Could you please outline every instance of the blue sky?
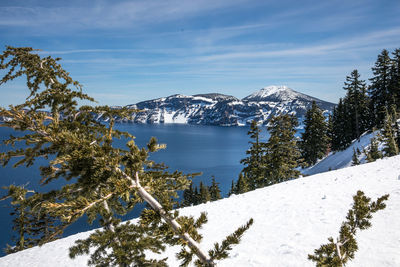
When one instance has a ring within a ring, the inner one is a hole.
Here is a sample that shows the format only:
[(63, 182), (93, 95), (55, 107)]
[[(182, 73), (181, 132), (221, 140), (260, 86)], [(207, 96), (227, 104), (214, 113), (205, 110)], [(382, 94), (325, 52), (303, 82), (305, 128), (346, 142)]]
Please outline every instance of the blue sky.
[[(50, 54), (63, 59), (61, 63), (74, 79), (82, 83), (86, 92), (96, 98), (100, 104), (124, 105), (177, 93), (190, 94), (217, 92), (242, 98), (263, 87), (270, 85), (286, 85), (298, 91), (326, 100), (335, 102), (344, 95), (343, 84), (345, 77), (354, 69), (359, 69), (363, 79), (371, 78), (371, 68), (382, 49), (392, 50), (400, 47), (400, 0), (355, 0), (299, 1), (283, 0), (277, 1), (207, 0), (79, 1), (29, 1), (0, 1), (0, 46), (2, 50), (7, 46), (29, 46), (43, 50), (42, 55)], [(23, 101), (27, 91), (22, 81), (0, 86), (0, 105), (18, 104)]]

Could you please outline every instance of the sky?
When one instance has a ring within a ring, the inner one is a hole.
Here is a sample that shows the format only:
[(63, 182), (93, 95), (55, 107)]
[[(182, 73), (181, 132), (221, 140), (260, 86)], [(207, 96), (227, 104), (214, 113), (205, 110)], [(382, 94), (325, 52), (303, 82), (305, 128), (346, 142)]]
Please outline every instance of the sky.
[[(73, 78), (81, 83), (84, 91), (95, 98), (101, 105), (125, 105), (178, 93), (188, 95), (217, 92), (242, 98), (268, 85), (286, 85), (295, 90), (321, 99), (337, 103), (339, 98), (344, 96), (343, 83), (352, 70), (358, 69), (363, 80), (372, 77), (371, 69), (379, 53), (384, 49), (391, 51), (400, 47), (400, 0), (334, 0), (324, 1), (272, 0), (256, 1), (234, 0), (202, 0), (188, 1), (182, 0), (104, 1), (0, 0), (0, 53), (8, 46), (41, 48), (40, 56), (62, 57), (60, 62)], [(22, 79), (0, 86), (0, 107), (23, 102), (28, 93), (25, 83)]]

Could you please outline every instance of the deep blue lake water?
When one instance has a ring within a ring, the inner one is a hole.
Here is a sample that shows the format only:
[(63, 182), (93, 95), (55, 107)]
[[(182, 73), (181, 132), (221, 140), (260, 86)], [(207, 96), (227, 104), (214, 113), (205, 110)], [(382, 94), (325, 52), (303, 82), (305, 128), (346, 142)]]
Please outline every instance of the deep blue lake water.
[[(193, 183), (197, 184), (202, 181), (210, 185), (211, 175), (215, 176), (224, 196), (228, 193), (232, 180), (236, 180), (243, 166), (238, 162), (245, 157), (245, 152), (249, 146), (247, 132), (249, 127), (223, 127), (169, 124), (171, 125), (153, 125), (119, 124), (116, 129), (129, 132), (136, 136), (135, 142), (140, 147), (144, 147), (152, 136), (156, 137), (160, 143), (165, 143), (167, 148), (152, 155), (151, 158), (157, 162), (163, 162), (170, 167), (170, 171), (178, 170), (188, 173), (202, 172), (203, 175), (195, 178)], [(10, 164), (6, 167), (0, 167), (0, 186), (5, 186), (10, 184), (21, 185), (27, 184), (26, 188), (33, 188), (38, 191), (39, 172), (37, 167), (44, 163), (40, 159), (30, 168), (21, 167), (13, 168)], [(11, 238), (12, 234), (11, 225), (12, 218), (9, 214), (11, 210), (9, 201), (1, 201), (0, 206), (0, 225), (1, 229), (0, 240), (0, 256), (4, 255), (3, 249), (7, 243), (12, 244)], [(97, 224), (87, 225), (86, 220), (81, 219), (65, 231), (65, 236), (98, 227)], [(0, 127), (0, 140), (4, 140), (11, 134), (15, 134), (12, 129)], [(137, 217), (140, 207), (127, 215), (126, 219)], [(60, 185), (54, 182), (40, 190), (46, 190)], [(8, 149), (0, 143), (0, 152)], [(0, 196), (5, 195), (5, 190), (0, 189)], [(117, 141), (122, 145), (123, 141)]]

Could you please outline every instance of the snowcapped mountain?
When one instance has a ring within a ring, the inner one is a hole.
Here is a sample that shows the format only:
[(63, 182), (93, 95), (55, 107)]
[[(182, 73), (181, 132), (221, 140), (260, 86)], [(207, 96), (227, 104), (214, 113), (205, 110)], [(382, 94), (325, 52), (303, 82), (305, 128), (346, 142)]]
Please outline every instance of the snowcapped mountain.
[(311, 107), (312, 101), (316, 102), (318, 106), (326, 112), (331, 112), (335, 104), (318, 99), (298, 92), (285, 86), (268, 86), (246, 97), (241, 100), (233, 96), (215, 93), (187, 96), (179, 94), (161, 98), (140, 102), (126, 107), (141, 110), (141, 112), (132, 114), (130, 118), (119, 121), (127, 122), (142, 123), (182, 123), (208, 125), (233, 126), (237, 126), (248, 125), (253, 119), (257, 120), (260, 124), (266, 124), (270, 117), (282, 113), (288, 113), (295, 114), (301, 122), (303, 119), (307, 109)]
[[(313, 266), (313, 263), (307, 260), (307, 256), (322, 244), (327, 243), (327, 237), (337, 237), (341, 223), (345, 220), (346, 214), (353, 202), (352, 197), (358, 190), (364, 191), (366, 195), (374, 200), (385, 194), (390, 194), (386, 208), (373, 215), (371, 228), (357, 233), (356, 237), (359, 247), (354, 259), (345, 265), (366, 267), (379, 266), (400, 266), (400, 256), (399, 252), (400, 242), (400, 155), (370, 163), (300, 178), (213, 202), (180, 209), (181, 215), (198, 217), (201, 212), (208, 212), (208, 221), (200, 231), (203, 236), (202, 249), (206, 251), (252, 217), (255, 222), (243, 236), (242, 241), (231, 250), (229, 258), (218, 263), (218, 266), (247, 266), (251, 267), (272, 266)], [(83, 232), (69, 237), (0, 258), (0, 266), (24, 267), (29, 266), (77, 266), (87, 266), (88, 256), (79, 256), (73, 260), (68, 257), (68, 248), (72, 246), (76, 240), (86, 238), (91, 232)], [(170, 267), (180, 265), (174, 254), (180, 251), (180, 247), (170, 247), (160, 255), (151, 255), (160, 258), (168, 257), (167, 263)]]

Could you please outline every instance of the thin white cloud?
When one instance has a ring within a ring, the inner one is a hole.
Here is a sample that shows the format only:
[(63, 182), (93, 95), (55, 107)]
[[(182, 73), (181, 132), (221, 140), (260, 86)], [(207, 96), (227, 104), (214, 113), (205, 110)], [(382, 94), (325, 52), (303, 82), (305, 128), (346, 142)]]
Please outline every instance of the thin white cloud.
[(365, 48), (372, 48), (377, 45), (384, 45), (394, 37), (396, 42), (400, 40), (400, 27), (397, 28), (369, 33), (361, 36), (350, 38), (346, 40), (335, 40), (327, 44), (311, 45), (289, 49), (261, 51), (260, 50), (254, 51), (246, 51), (231, 53), (224, 53), (202, 57), (201, 60), (208, 61), (239, 59), (248, 59), (272, 57), (302, 56), (329, 54), (327, 53), (337, 52), (344, 53), (346, 49)]
[(184, 18), (191, 16), (196, 16), (214, 10), (219, 10), (235, 6), (245, 1), (242, 0), (221, 0), (219, 1), (207, 0), (185, 1), (175, 0), (149, 0), (145, 1), (125, 1), (121, 2), (111, 1), (93, 1), (90, 5), (82, 6), (82, 4), (70, 5), (66, 2), (64, 6), (60, 7), (28, 6), (6, 6), (0, 7), (0, 25), (9, 26), (44, 27), (44, 25), (57, 27), (61, 25), (65, 28), (113, 28), (120, 27), (124, 28), (151, 23), (156, 23)]

